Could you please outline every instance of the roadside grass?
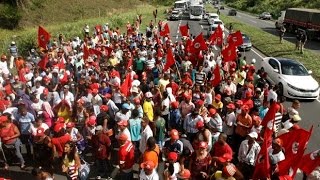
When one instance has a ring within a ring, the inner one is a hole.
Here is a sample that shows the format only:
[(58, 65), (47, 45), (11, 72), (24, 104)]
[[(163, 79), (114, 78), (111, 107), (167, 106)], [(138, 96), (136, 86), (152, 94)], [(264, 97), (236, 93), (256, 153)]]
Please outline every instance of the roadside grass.
[[(154, 19), (153, 15), (153, 11), (157, 9), (158, 11), (158, 15), (157, 20), (161, 19), (162, 21), (165, 17), (165, 10), (170, 7), (164, 6), (154, 6), (145, 3), (132, 8), (131, 10), (126, 9), (115, 11), (103, 17), (97, 18), (85, 19), (74, 22), (68, 22), (57, 24), (49, 25), (45, 25), (44, 28), (49, 31), (52, 37), (51, 40), (54, 38), (57, 38), (60, 33), (64, 35), (65, 39), (71, 39), (74, 37), (78, 36), (82, 38), (83, 31), (82, 31), (85, 24), (88, 24), (92, 30), (93, 27), (98, 24), (104, 24), (108, 22), (110, 27), (120, 27), (121, 32), (125, 32), (125, 24), (128, 22), (133, 23), (137, 15), (140, 14), (142, 15), (142, 24), (140, 27), (140, 32), (145, 33), (146, 28), (150, 21)], [(6, 53), (11, 41), (16, 41), (20, 52), (22, 52), (22, 54), (26, 54), (31, 48), (37, 47), (37, 31), (38, 27), (37, 26), (33, 27), (28, 27), (24, 29), (12, 31), (8, 30), (0, 30), (0, 53)]]

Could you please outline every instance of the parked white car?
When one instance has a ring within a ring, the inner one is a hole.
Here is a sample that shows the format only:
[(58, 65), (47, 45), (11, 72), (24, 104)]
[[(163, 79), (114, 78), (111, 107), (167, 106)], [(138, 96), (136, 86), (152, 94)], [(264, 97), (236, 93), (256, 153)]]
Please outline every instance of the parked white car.
[(216, 13), (208, 13), (208, 21), (209, 25), (212, 25), (213, 24), (215, 20), (219, 19), (219, 15)]
[(225, 30), (224, 23), (219, 19), (215, 19), (213, 23), (214, 24), (211, 24), (209, 29), (214, 31), (218, 26), (220, 23), (220, 26), (223, 32)]
[(283, 58), (266, 57), (262, 60), (261, 65), (267, 73), (267, 80), (272, 84), (279, 85), (279, 94), (289, 98), (298, 99), (317, 99), (319, 96), (319, 83), (311, 76), (312, 72), (307, 70), (301, 63), (295, 60)]

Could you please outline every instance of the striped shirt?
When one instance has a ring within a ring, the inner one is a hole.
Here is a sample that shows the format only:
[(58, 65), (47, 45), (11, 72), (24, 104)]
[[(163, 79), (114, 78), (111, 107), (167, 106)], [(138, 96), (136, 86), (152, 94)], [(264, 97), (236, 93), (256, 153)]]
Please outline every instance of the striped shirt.
[(206, 74), (203, 72), (197, 72), (195, 76), (195, 80), (196, 84), (200, 85), (204, 85), (206, 78)]
[(281, 122), (282, 124), (282, 114), (279, 112), (278, 111), (275, 115), (274, 129), (275, 133), (278, 133), (279, 130), (282, 129)]
[(189, 133), (197, 133), (199, 131), (196, 127), (197, 122), (199, 121), (203, 121), (203, 118), (199, 115), (196, 116), (198, 117), (193, 118), (191, 113), (189, 114), (188, 114), (184, 121), (183, 127), (186, 132)]

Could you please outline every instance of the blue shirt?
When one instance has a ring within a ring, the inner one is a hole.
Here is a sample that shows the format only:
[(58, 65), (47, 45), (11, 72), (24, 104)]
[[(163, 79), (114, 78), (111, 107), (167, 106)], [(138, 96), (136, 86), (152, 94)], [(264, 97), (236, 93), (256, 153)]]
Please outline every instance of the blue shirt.
[(264, 118), (268, 110), (269, 109), (262, 106), (259, 108), (259, 116), (262, 120)]
[(30, 134), (29, 130), (31, 125), (35, 120), (34, 116), (31, 113), (27, 112), (28, 113), (24, 116), (20, 115), (22, 114), (17, 114), (15, 118), (16, 121), (18, 121), (20, 132), (22, 134), (26, 135)]
[(129, 129), (131, 137), (131, 141), (139, 141), (141, 138), (141, 118), (138, 118), (134, 119), (129, 119)]
[(171, 128), (176, 129), (181, 126), (181, 117), (182, 117), (180, 112), (179, 109), (174, 109), (170, 111), (170, 118), (169, 123), (171, 127)]

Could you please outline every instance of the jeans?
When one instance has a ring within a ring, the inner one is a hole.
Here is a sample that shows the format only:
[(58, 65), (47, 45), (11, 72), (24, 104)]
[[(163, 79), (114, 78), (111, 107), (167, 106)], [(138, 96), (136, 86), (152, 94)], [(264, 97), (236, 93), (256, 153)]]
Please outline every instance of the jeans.
[(120, 180), (133, 180), (133, 172), (132, 171), (127, 173), (126, 173), (122, 171), (120, 173)]
[(20, 137), (22, 144), (24, 144), (26, 147), (27, 152), (27, 156), (30, 157), (32, 156), (31, 149), (31, 135), (29, 134), (21, 134)]
[(21, 149), (21, 144), (22, 144), (19, 138), (17, 138), (17, 139), (14, 143), (10, 144), (5, 144), (8, 145), (14, 145), (15, 151), (15, 155), (18, 157), (21, 164), (24, 164), (25, 162), (21, 153), (20, 147)]

